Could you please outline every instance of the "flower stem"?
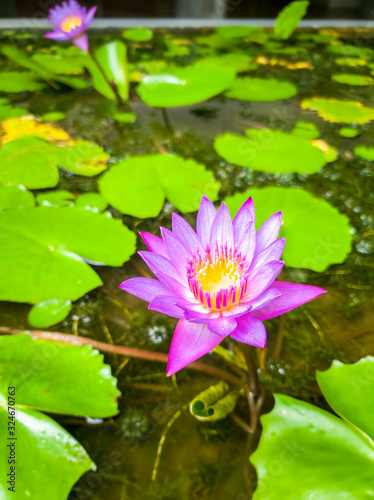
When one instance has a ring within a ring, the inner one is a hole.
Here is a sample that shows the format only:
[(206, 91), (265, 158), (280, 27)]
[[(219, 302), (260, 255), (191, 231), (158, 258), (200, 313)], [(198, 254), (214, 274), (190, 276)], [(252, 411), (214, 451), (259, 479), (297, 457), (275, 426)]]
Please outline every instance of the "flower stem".
[(166, 109), (167, 108), (160, 108), (163, 118), (164, 122), (166, 127), (170, 133), (174, 134), (174, 129), (170, 121), (168, 113)]

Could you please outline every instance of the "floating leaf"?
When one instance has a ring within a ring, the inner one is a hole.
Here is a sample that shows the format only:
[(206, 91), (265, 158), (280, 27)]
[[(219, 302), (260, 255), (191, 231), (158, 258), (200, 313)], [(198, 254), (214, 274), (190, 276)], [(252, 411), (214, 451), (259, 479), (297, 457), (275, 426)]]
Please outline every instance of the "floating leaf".
[(263, 27), (250, 26), (220, 26), (216, 28), (217, 35), (227, 38), (243, 38), (254, 34), (263, 33), (264, 31)]
[(364, 86), (373, 85), (374, 83), (374, 79), (369, 76), (356, 74), (336, 74), (331, 76), (331, 79), (339, 83), (356, 86)]
[(318, 139), (320, 136), (320, 132), (317, 126), (312, 122), (302, 121), (298, 121), (294, 126), (292, 130), (291, 131), (291, 135), (309, 140)]
[(90, 177), (97, 175), (107, 168), (106, 164), (110, 156), (104, 151), (102, 147), (96, 145), (88, 141), (79, 140), (64, 147), (58, 148), (59, 165), (63, 168), (75, 174)]
[(190, 411), (193, 416), (199, 420), (204, 421), (216, 421), (224, 418), (232, 412), (236, 405), (238, 397), (238, 391), (233, 392), (229, 392), (229, 385), (221, 380), (217, 385), (211, 386), (194, 398), (190, 405)]
[(38, 205), (45, 206), (60, 207), (73, 206), (74, 204), (75, 195), (71, 192), (66, 190), (52, 190), (54, 191), (44, 192), (36, 196), (36, 198)]
[(374, 378), (374, 357), (369, 356), (353, 364), (344, 364), (337, 360), (333, 361), (332, 366), (326, 371), (317, 371), (316, 375), (318, 384), (322, 391), (324, 396), (331, 407), (338, 415), (364, 432), (374, 441), (374, 422), (372, 416), (372, 411), (374, 400), (372, 389)]
[(212, 201), (216, 200), (220, 184), (214, 180), (213, 174), (206, 170), (204, 166), (192, 160), (187, 160), (177, 156), (159, 154), (147, 156), (132, 157), (113, 166), (99, 180), (100, 191), (113, 207), (123, 213), (142, 218), (151, 217), (157, 217), (164, 203), (165, 198), (183, 213), (191, 212), (197, 210), (203, 194), (207, 195)]
[(334, 123), (353, 123), (362, 124), (367, 123), (374, 119), (374, 109), (363, 106), (360, 102), (352, 101), (342, 101), (334, 99), (317, 98), (307, 99), (300, 104), (303, 109), (311, 109), (317, 111), (319, 116), (325, 120)]
[(64, 320), (71, 310), (71, 301), (62, 299), (48, 299), (33, 306), (29, 312), (28, 317), (28, 321), (31, 326), (38, 328), (47, 328), (57, 324)]
[(138, 116), (134, 113), (120, 112), (118, 112), (113, 115), (114, 120), (118, 122), (119, 123), (133, 123), (136, 121), (137, 117)]
[(81, 50), (77, 54), (74, 50), (74, 55), (69, 49), (65, 49), (65, 52), (53, 53), (37, 53), (32, 55), (31, 59), (47, 70), (57, 75), (80, 75), (84, 73), (85, 69), (84, 69), (86, 57)]
[[(116, 94), (108, 83), (107, 80), (115, 84), (119, 95), (123, 100), (127, 101), (129, 96), (129, 83), (127, 63), (127, 52), (126, 45), (119, 41), (113, 41), (99, 47), (95, 52), (95, 60), (88, 58), (86, 62), (86, 66), (91, 75), (94, 88), (106, 98), (116, 100)], [(106, 78), (104, 78), (102, 71), (106, 74)], [(101, 69), (97, 65), (100, 64)]]
[(237, 40), (224, 36), (217, 34), (213, 34), (209, 35), (200, 36), (195, 38), (195, 43), (208, 46), (215, 49), (229, 49), (233, 47), (237, 44)]
[(150, 41), (153, 37), (153, 32), (151, 29), (147, 28), (143, 28), (139, 27), (140, 28), (135, 28), (129, 29), (123, 32), (122, 35), (125, 39), (135, 42), (145, 42)]
[(258, 478), (258, 487), (253, 496), (253, 500), (306, 499), (330, 500), (335, 499), (367, 500), (374, 488), (374, 477), (372, 472), (374, 465), (374, 448), (369, 440), (345, 422), (325, 411), (304, 402), (282, 395), (276, 395), (275, 407), (270, 413), (262, 417), (263, 433), (258, 448), (252, 456), (251, 461), (256, 467)]
[(81, 210), (74, 207), (61, 208), (49, 207), (37, 207), (8, 210), (0, 214), (0, 300), (30, 303), (34, 304), (52, 298), (75, 300), (91, 290), (101, 285), (101, 280), (89, 265), (84, 260), (96, 264), (103, 264), (111, 266), (121, 266), (135, 252), (135, 235), (117, 219), (109, 219), (104, 215), (99, 215), (87, 210)]
[(8, 99), (2, 98), (0, 98), (0, 120), (4, 120), (6, 118), (17, 118), (23, 116), (27, 114), (27, 112), (24, 108), (20, 108), (14, 107), (9, 103)]
[(105, 198), (98, 193), (86, 193), (79, 196), (76, 201), (75, 206), (79, 208), (87, 210), (91, 210), (96, 213), (101, 213), (107, 208), (108, 204)]
[(34, 73), (30, 72), (2, 72), (0, 82), (0, 91), (8, 93), (19, 93), (25, 91), (35, 91), (43, 89), (47, 86), (45, 82), (41, 81), (38, 75)]
[(1, 130), (0, 139), (3, 144), (13, 140), (31, 136), (46, 140), (47, 141), (57, 143), (64, 143), (70, 140), (70, 136), (63, 130), (47, 123), (43, 123), (35, 117), (29, 115), (21, 118), (12, 118), (4, 120), (1, 124)]
[(58, 166), (58, 159), (55, 153), (56, 146), (38, 138), (30, 137), (23, 138), (9, 142), (0, 148), (0, 182), (5, 184), (22, 185), (30, 189), (41, 189), (53, 187), (57, 185), (59, 179)]
[(167, 107), (191, 105), (204, 101), (224, 91), (233, 81), (235, 77), (235, 71), (231, 68), (222, 68), (208, 67), (205, 71), (197, 65), (188, 67), (172, 69), (166, 74), (145, 75), (137, 88), (137, 93), (147, 105), (157, 107)]
[(316, 198), (303, 189), (280, 187), (268, 187), (260, 189), (255, 188), (243, 193), (237, 193), (225, 200), (233, 216), (245, 201), (252, 195), (256, 208), (256, 227), (260, 227), (262, 223), (274, 213), (279, 211), (283, 211), (283, 223), (280, 236), (288, 238), (282, 258), (288, 266), (299, 268), (306, 268), (319, 272), (323, 272), (332, 264), (338, 264), (344, 262), (351, 249), (352, 234), (349, 219), (343, 214), (339, 213), (337, 209), (324, 200)]
[(195, 65), (203, 68), (212, 67), (231, 67), (237, 72), (249, 71), (258, 67), (258, 64), (252, 62), (253, 58), (244, 54), (236, 53), (230, 53), (225, 55), (205, 57), (199, 60)]
[(225, 93), (226, 96), (231, 98), (255, 102), (269, 102), (291, 98), (297, 94), (297, 89), (291, 82), (274, 79), (267, 79), (251, 77), (237, 78)]
[(338, 132), (340, 136), (347, 138), (354, 138), (360, 135), (361, 133), (361, 131), (359, 129), (351, 127), (341, 127)]
[(339, 154), (337, 149), (334, 147), (328, 144), (325, 140), (320, 139), (317, 139), (310, 141), (312, 145), (318, 148), (323, 152), (325, 159), (327, 163), (331, 163), (335, 161), (339, 158)]
[(33, 194), (21, 187), (17, 186), (0, 185), (0, 211), (12, 208), (32, 207), (35, 206), (35, 200)]
[(356, 45), (343, 44), (339, 45), (330, 45), (327, 50), (331, 53), (336, 54), (342, 55), (346, 57), (352, 57), (367, 58), (371, 58), (374, 56), (374, 52), (371, 48), (365, 47), (360, 47)]
[(40, 118), (45, 121), (58, 121), (65, 118), (67, 113), (55, 111), (57, 112), (50, 112), (45, 114)]
[(374, 161), (374, 147), (370, 147), (363, 145), (359, 145), (361, 146), (357, 146), (354, 150), (355, 155), (359, 156), (359, 157), (370, 161)]
[(309, 1), (293, 1), (282, 10), (278, 16), (276, 22), (275, 26), (274, 31), (275, 36), (282, 39), (287, 39), (290, 37), (297, 27), (302, 18), (305, 16), (309, 5)]
[(336, 64), (342, 65), (346, 65), (352, 67), (361, 66), (365, 66), (367, 65), (367, 61), (365, 59), (361, 59), (356, 57), (344, 57), (340, 58), (337, 58), (335, 61)]
[(249, 129), (246, 131), (247, 137), (243, 137), (235, 134), (227, 133), (216, 138), (214, 145), (216, 151), (227, 161), (242, 166), (273, 173), (286, 173), (290, 172), (305, 173), (312, 173), (316, 172), (326, 164), (325, 156), (318, 148), (313, 146), (306, 140), (278, 130), (271, 130)]
[(165, 58), (170, 58), (179, 56), (179, 57), (188, 55), (191, 51), (190, 42), (189, 40), (181, 40), (168, 36), (164, 37), (164, 42), (168, 50), (163, 54)]

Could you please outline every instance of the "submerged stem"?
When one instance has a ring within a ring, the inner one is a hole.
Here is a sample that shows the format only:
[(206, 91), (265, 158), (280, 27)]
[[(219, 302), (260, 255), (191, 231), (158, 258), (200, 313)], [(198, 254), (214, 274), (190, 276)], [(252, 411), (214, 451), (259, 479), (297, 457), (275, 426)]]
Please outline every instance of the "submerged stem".
[(163, 118), (166, 128), (168, 129), (170, 133), (174, 133), (174, 129), (170, 121), (168, 113), (166, 109), (167, 108), (160, 108)]

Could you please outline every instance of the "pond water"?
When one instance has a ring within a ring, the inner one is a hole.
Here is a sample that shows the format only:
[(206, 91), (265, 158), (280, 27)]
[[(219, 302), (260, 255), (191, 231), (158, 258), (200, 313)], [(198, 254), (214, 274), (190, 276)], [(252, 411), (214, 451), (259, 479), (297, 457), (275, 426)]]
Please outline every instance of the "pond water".
[[(338, 134), (344, 123), (326, 121), (311, 109), (302, 109), (301, 102), (316, 97), (357, 101), (370, 108), (374, 106), (373, 85), (351, 85), (332, 80), (331, 75), (344, 73), (368, 76), (373, 72), (374, 53), (365, 53), (373, 45), (374, 35), (371, 31), (299, 30), (294, 38), (275, 46), (263, 41), (244, 38), (230, 40), (231, 48), (215, 47), (196, 42), (196, 38), (210, 36), (214, 30), (155, 30), (153, 41), (145, 43), (129, 43), (128, 58), (135, 68), (145, 61), (165, 61), (165, 37), (179, 41), (175, 46), (189, 49), (167, 60), (181, 66), (189, 65), (204, 56), (233, 51), (251, 55), (257, 66), (241, 75), (286, 80), (297, 86), (297, 96), (270, 102), (251, 102), (219, 95), (199, 104), (167, 109), (167, 117), (157, 108), (147, 106), (137, 95), (135, 81), (131, 85), (129, 107), (137, 116), (135, 123), (120, 123), (112, 118), (118, 110), (116, 102), (106, 99), (93, 89), (75, 90), (63, 87), (59, 92), (50, 87), (35, 92), (2, 94), (15, 106), (25, 107), (31, 115), (40, 116), (54, 112), (64, 112), (66, 117), (53, 125), (63, 129), (74, 138), (80, 137), (102, 146), (111, 156), (111, 164), (129, 156), (171, 153), (193, 159), (207, 167), (221, 184), (219, 200), (239, 192), (271, 186), (302, 188), (315, 197), (326, 201), (348, 217), (352, 230), (352, 250), (343, 262), (328, 266), (320, 272), (288, 266), (282, 271), (281, 280), (321, 286), (329, 292), (325, 296), (281, 317), (266, 322), (269, 340), (265, 350), (257, 352), (261, 380), (267, 393), (264, 411), (270, 410), (274, 391), (327, 407), (315, 380), (315, 369), (327, 369), (333, 359), (351, 363), (374, 352), (373, 318), (374, 264), (374, 174), (372, 161), (357, 156), (353, 151), (358, 145), (374, 146), (374, 132), (371, 123), (351, 125), (360, 134), (350, 139)], [(97, 472), (84, 475), (73, 490), (69, 499), (142, 500), (249, 499), (249, 485), (255, 483), (255, 475), (247, 460), (259, 436), (251, 442), (244, 431), (230, 417), (212, 424), (196, 421), (184, 407), (197, 394), (217, 380), (213, 377), (187, 368), (170, 378), (165, 378), (165, 364), (105, 354), (105, 359), (118, 379), (120, 413), (116, 418), (95, 422), (61, 417), (57, 418), (83, 445), (98, 467)], [(69, 317), (49, 330), (87, 337), (104, 342), (167, 353), (176, 321), (161, 314), (148, 310), (146, 303), (120, 290), (118, 285), (125, 279), (139, 275), (146, 268), (135, 254), (123, 267), (95, 267), (104, 284), (73, 303)], [(246, 128), (275, 129), (290, 132), (298, 121), (314, 123), (320, 131), (320, 138), (338, 150), (339, 157), (314, 173), (271, 173), (229, 163), (212, 147), (216, 137), (228, 132), (243, 135)], [(170, 228), (173, 206), (167, 201), (158, 216), (139, 219), (110, 208), (110, 212), (132, 230), (155, 232), (160, 225)], [(30, 329), (27, 318), (30, 305), (0, 302), (0, 325), (16, 329)], [(61, 170), (57, 188), (76, 193), (98, 192), (98, 177), (84, 177)], [(33, 53), (46, 51), (51, 43), (27, 32), (14, 35), (3, 33), (0, 43), (7, 44), (11, 35), (14, 45)], [(346, 56), (357, 60), (344, 65), (336, 61), (344, 56), (328, 49), (338, 43), (364, 49), (364, 56), (354, 51)], [(175, 422), (168, 430), (159, 463), (156, 480), (152, 480), (158, 445), (168, 422), (175, 416)], [(212, 352), (203, 361), (231, 372), (233, 368)], [(94, 34), (93, 45), (119, 37), (120, 33), (116, 30)], [(235, 413), (248, 421), (247, 401), (242, 398)], [(1, 71), (14, 71), (15, 64), (2, 57)], [(193, 226), (196, 214), (189, 213), (184, 216)], [(310, 220), (298, 230), (308, 233)], [(321, 222), (321, 234), (332, 231)], [(138, 236), (137, 249), (145, 248)], [(278, 342), (280, 334), (285, 336), (282, 345)]]

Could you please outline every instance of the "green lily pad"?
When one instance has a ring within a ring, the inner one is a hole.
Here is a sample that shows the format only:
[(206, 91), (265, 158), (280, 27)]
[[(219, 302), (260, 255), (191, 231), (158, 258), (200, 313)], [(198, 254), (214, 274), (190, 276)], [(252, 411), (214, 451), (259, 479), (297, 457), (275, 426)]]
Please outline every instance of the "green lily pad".
[(338, 132), (340, 136), (347, 138), (354, 138), (360, 135), (361, 133), (361, 131), (359, 129), (350, 127), (341, 127)]
[(162, 55), (167, 58), (179, 57), (189, 55), (191, 51), (191, 46), (184, 43), (180, 43), (179, 39), (169, 36), (164, 36), (164, 42), (168, 50)]
[(90, 177), (97, 175), (107, 168), (106, 164), (110, 157), (110, 155), (105, 152), (102, 147), (85, 140), (77, 140), (74, 145), (57, 148), (56, 153), (58, 154), (59, 164), (61, 167), (75, 174)]
[(359, 156), (360, 158), (365, 159), (370, 161), (374, 161), (374, 147), (371, 147), (363, 145), (358, 145), (360, 146), (355, 147), (354, 151), (355, 155)]
[(281, 230), (281, 236), (287, 238), (285, 249), (282, 257), (287, 265), (293, 267), (310, 269), (317, 272), (324, 272), (330, 265), (343, 263), (351, 250), (352, 235), (349, 220), (344, 214), (339, 213), (337, 209), (324, 200), (316, 198), (303, 189), (280, 187), (267, 187), (260, 189), (255, 188), (243, 193), (237, 193), (225, 200), (233, 217), (247, 197), (252, 196), (256, 207), (256, 224), (257, 228), (274, 213), (279, 211), (283, 211), (283, 224)]
[(91, 210), (96, 213), (102, 213), (107, 208), (108, 204), (106, 200), (103, 196), (98, 193), (85, 193), (79, 196), (76, 201), (75, 206), (79, 208), (87, 210)]
[(137, 93), (147, 105), (157, 107), (167, 107), (191, 105), (204, 101), (222, 92), (233, 82), (236, 72), (231, 68), (220, 68), (210, 67), (205, 70), (198, 66), (191, 66), (183, 68), (174, 68), (164, 74), (145, 75), (137, 88)]
[(200, 36), (195, 38), (195, 43), (202, 45), (205, 45), (214, 49), (230, 49), (236, 46), (237, 42), (236, 39), (231, 38), (215, 33), (216, 34), (206, 35)]
[(71, 192), (66, 190), (55, 190), (46, 192), (39, 194), (36, 198), (38, 205), (53, 207), (60, 207), (73, 206), (74, 204), (75, 195)]
[(122, 35), (125, 39), (135, 42), (145, 42), (150, 41), (153, 37), (153, 32), (151, 29), (147, 28), (143, 28), (139, 27), (140, 28), (135, 28), (129, 29), (123, 32)]
[(349, 66), (352, 67), (361, 66), (365, 66), (367, 65), (367, 61), (365, 59), (361, 59), (357, 57), (340, 57), (342, 58), (337, 58), (335, 61), (336, 64)]
[(366, 500), (371, 496), (370, 492), (374, 491), (374, 477), (372, 473), (374, 465), (374, 447), (369, 440), (345, 422), (327, 412), (304, 402), (282, 395), (275, 395), (276, 403), (272, 412), (262, 417), (263, 432), (258, 449), (251, 457), (251, 461), (256, 467), (258, 478), (258, 487), (253, 496), (253, 500), (306, 499), (330, 500), (335, 499)]
[(50, 121), (48, 122), (54, 121), (58, 121), (65, 118), (67, 113), (55, 111), (57, 112), (52, 112), (46, 113), (41, 117), (43, 121)]
[(100, 278), (84, 260), (96, 264), (103, 264), (111, 266), (121, 266), (135, 251), (135, 235), (120, 220), (109, 219), (104, 215), (99, 215), (87, 210), (81, 210), (74, 207), (37, 207), (8, 210), (0, 213), (0, 295), (0, 300), (35, 304), (51, 298), (75, 300), (102, 284)]
[(84, 69), (86, 57), (81, 50), (78, 55), (74, 50), (74, 57), (69, 49), (65, 49), (65, 53), (39, 53), (32, 55), (31, 59), (52, 73), (59, 75), (80, 75), (84, 73), (85, 69)]
[(38, 328), (47, 328), (63, 321), (68, 315), (71, 309), (71, 301), (62, 299), (48, 299), (33, 306), (29, 312), (28, 317), (28, 321), (31, 326)]
[(21, 187), (17, 186), (0, 185), (0, 211), (12, 208), (32, 207), (35, 206), (35, 199), (32, 193), (28, 191)]
[(253, 63), (253, 58), (247, 55), (238, 53), (231, 53), (223, 55), (206, 57), (199, 60), (195, 65), (203, 68), (212, 67), (232, 67), (237, 73), (251, 70), (256, 69), (260, 66), (256, 63)]
[(120, 112), (118, 112), (113, 115), (114, 120), (118, 122), (119, 123), (133, 123), (136, 121), (137, 117), (138, 116), (134, 113)]
[(319, 98), (305, 99), (301, 105), (303, 109), (309, 109), (317, 111), (319, 116), (325, 120), (334, 123), (343, 123), (352, 124), (350, 123), (363, 124), (374, 120), (374, 109), (372, 108), (366, 107), (359, 102), (353, 101), (342, 101), (334, 99)]
[(275, 26), (274, 31), (275, 36), (282, 39), (288, 39), (293, 33), (297, 27), (302, 18), (305, 16), (310, 2), (308, 1), (293, 1), (283, 9), (277, 17)]
[(259, 102), (270, 102), (285, 99), (289, 99), (297, 94), (297, 89), (291, 82), (274, 79), (267, 79), (251, 77), (237, 78), (225, 93), (226, 96), (232, 98), (246, 101)]
[(13, 107), (6, 98), (0, 98), (0, 120), (3, 120), (9, 118), (17, 118), (23, 116), (27, 114), (27, 110), (23, 108), (17, 107)]
[(331, 79), (339, 83), (350, 85), (363, 86), (373, 85), (374, 83), (374, 79), (369, 76), (356, 74), (336, 74), (331, 76)]
[(323, 152), (306, 140), (278, 130), (272, 130), (248, 129), (246, 132), (247, 137), (243, 137), (235, 134), (227, 133), (216, 138), (214, 145), (217, 152), (227, 161), (241, 166), (272, 173), (286, 173), (290, 172), (305, 173), (311, 174), (316, 172), (323, 167), (326, 163)]
[(320, 136), (320, 132), (317, 126), (312, 122), (302, 121), (298, 121), (294, 126), (292, 130), (291, 131), (291, 135), (309, 140), (318, 139)]
[(217, 384), (209, 387), (194, 398), (190, 405), (190, 413), (196, 418), (201, 421), (216, 421), (224, 418), (232, 412), (235, 408), (239, 395), (238, 391), (230, 391), (229, 385), (222, 381)]
[(374, 52), (371, 48), (365, 47), (360, 47), (356, 45), (344, 44), (339, 45), (330, 45), (327, 50), (331, 53), (341, 55), (345, 57), (349, 57), (370, 58), (374, 57)]
[(25, 91), (35, 91), (40, 90), (46, 87), (48, 85), (43, 81), (41, 81), (39, 75), (32, 72), (18, 72), (15, 71), (11, 72), (2, 72), (0, 82), (0, 91), (8, 93), (19, 93)]
[(30, 137), (25, 137), (7, 143), (0, 148), (0, 182), (16, 185), (22, 185), (30, 189), (40, 189), (53, 187), (57, 185), (59, 179), (58, 166), (59, 161), (57, 155), (55, 154), (56, 146), (38, 138)]
[(216, 32), (218, 35), (229, 39), (234, 38), (245, 38), (245, 37), (264, 32), (264, 30), (262, 27), (250, 26), (220, 26), (216, 28)]
[(374, 423), (372, 417), (373, 399), (373, 394), (371, 389), (374, 381), (374, 357), (369, 356), (353, 364), (344, 364), (337, 360), (333, 361), (332, 366), (326, 371), (317, 371), (316, 375), (318, 384), (322, 391), (324, 396), (331, 407), (338, 415), (364, 432), (374, 441)]
[(110, 168), (99, 180), (99, 187), (102, 194), (111, 205), (123, 213), (142, 218), (155, 217), (159, 214), (166, 198), (179, 210), (184, 213), (192, 212), (198, 209), (203, 194), (207, 195), (212, 201), (216, 200), (220, 185), (214, 178), (213, 174), (202, 165), (197, 163), (193, 160), (187, 160), (177, 156), (159, 154), (149, 156), (131, 157)]

